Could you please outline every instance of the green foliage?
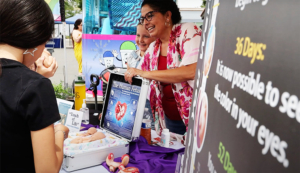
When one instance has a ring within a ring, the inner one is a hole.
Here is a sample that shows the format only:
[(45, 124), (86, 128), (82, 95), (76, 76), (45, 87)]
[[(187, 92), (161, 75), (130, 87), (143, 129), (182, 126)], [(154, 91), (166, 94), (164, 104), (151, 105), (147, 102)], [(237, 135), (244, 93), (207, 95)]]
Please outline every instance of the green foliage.
[(64, 1), (65, 3), (65, 18), (69, 18), (75, 15), (76, 14), (78, 14), (82, 12), (82, 0), (66, 0)]
[(206, 6), (206, 0), (203, 0), (203, 2), (201, 6), (201, 8), (205, 8)]
[(81, 9), (82, 12), (82, 0), (77, 0), (78, 2), (78, 6), (77, 7)]
[(53, 86), (55, 93), (56, 98), (65, 99), (73, 98), (74, 96), (74, 95), (71, 88), (66, 88), (66, 90), (63, 86), (62, 82), (61, 82), (57, 85), (53, 84)]

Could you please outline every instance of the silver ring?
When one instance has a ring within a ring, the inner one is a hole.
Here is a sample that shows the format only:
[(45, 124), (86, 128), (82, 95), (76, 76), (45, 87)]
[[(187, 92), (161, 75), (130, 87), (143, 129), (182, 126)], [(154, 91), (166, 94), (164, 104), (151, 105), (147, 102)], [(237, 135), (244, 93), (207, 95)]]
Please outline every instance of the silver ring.
[(130, 75), (132, 73), (128, 72), (126, 73)]

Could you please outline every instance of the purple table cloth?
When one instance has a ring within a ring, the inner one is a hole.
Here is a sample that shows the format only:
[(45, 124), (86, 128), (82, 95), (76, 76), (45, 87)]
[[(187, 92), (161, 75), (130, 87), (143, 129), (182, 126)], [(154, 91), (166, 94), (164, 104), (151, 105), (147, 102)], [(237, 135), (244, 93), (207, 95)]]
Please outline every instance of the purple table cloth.
[(85, 124), (81, 124), (81, 127), (85, 127), (83, 128), (79, 131), (83, 131), (87, 130), (92, 127), (99, 128), (99, 125)]
[[(178, 155), (179, 153), (183, 153), (185, 149), (185, 148), (180, 149), (176, 150), (162, 147), (149, 145), (144, 137), (140, 136), (140, 139), (136, 142), (131, 142), (129, 147), (129, 151), (130, 159), (129, 164), (125, 167), (137, 167), (140, 171), (140, 173), (174, 173), (175, 171)], [(101, 164), (109, 171), (109, 169), (106, 163), (107, 162), (105, 162)], [(119, 162), (121, 162), (121, 157), (117, 158), (115, 158), (114, 161)], [(118, 172), (119, 170), (118, 169), (114, 172)]]

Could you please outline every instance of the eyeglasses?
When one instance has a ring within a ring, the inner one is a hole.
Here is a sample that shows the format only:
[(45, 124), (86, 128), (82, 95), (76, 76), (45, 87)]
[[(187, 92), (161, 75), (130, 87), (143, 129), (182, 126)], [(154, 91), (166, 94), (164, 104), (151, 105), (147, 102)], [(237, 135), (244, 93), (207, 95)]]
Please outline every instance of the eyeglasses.
[(154, 17), (153, 13), (155, 12), (159, 12), (157, 11), (151, 11), (147, 13), (146, 13), (145, 17), (141, 17), (138, 19), (139, 23), (143, 25), (144, 21), (145, 18), (148, 22), (152, 20), (153, 15)]

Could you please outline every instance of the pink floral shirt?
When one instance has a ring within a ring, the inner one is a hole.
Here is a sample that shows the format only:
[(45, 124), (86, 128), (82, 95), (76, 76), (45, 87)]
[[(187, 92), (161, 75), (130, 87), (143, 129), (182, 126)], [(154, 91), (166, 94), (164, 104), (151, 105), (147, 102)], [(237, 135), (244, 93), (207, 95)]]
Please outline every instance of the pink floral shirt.
[[(177, 24), (173, 26), (169, 42), (167, 53), (167, 69), (172, 69), (187, 65), (192, 64), (197, 62), (200, 43), (201, 34), (201, 30), (197, 26), (192, 23), (185, 23), (183, 24)], [(186, 127), (188, 126), (189, 114), (190, 106), (192, 101), (192, 97), (194, 84), (194, 80), (178, 83), (172, 84), (172, 88), (180, 115)], [(156, 132), (161, 136), (162, 129), (166, 128), (164, 118), (164, 114), (162, 106), (162, 89), (159, 81), (152, 80), (150, 83), (150, 102), (152, 110), (154, 116), (155, 126)], [(158, 64), (158, 59), (160, 52), (161, 41), (158, 38), (155, 42), (151, 43), (148, 49), (145, 53), (144, 60), (141, 66), (142, 70), (147, 71), (152, 71), (157, 70)], [(170, 134), (174, 137), (177, 137), (181, 135)]]

